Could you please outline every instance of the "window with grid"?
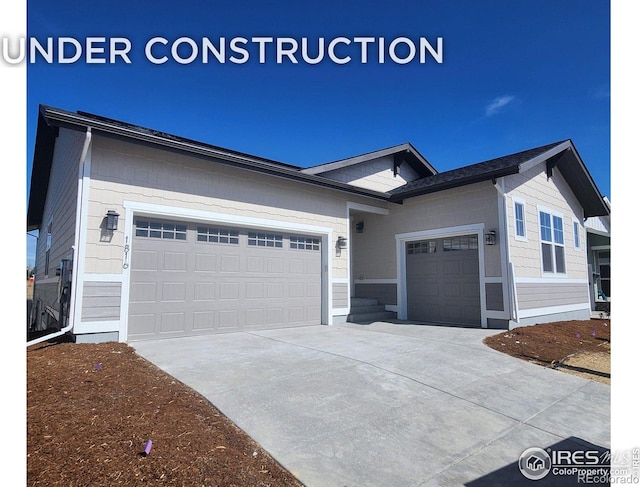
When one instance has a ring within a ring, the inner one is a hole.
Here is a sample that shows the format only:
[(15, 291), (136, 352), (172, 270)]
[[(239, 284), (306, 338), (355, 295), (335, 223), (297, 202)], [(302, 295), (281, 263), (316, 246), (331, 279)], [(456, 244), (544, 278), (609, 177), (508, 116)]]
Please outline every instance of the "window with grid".
[(197, 241), (200, 242), (219, 243), (226, 244), (239, 244), (239, 232), (236, 230), (227, 229), (211, 227), (197, 227)]
[(177, 240), (186, 240), (187, 230), (187, 226), (184, 224), (177, 224), (165, 222), (142, 220), (137, 220), (135, 224), (136, 228), (135, 235), (138, 237), (142, 237)]
[(283, 237), (282, 235), (263, 233), (249, 232), (248, 237), (248, 245), (252, 246), (278, 248), (283, 248)]
[(540, 227), (541, 247), (543, 272), (550, 273), (562, 274), (566, 273), (564, 243), (563, 220), (561, 216), (553, 215), (544, 211), (540, 211)]
[(407, 253), (410, 255), (430, 253), (436, 253), (436, 241), (423, 241), (421, 242), (413, 242), (407, 244)]
[(526, 238), (525, 212), (524, 203), (516, 201), (514, 204), (515, 231), (516, 238), (520, 237), (522, 239)]
[(462, 237), (445, 238), (443, 241), (443, 251), (449, 251), (478, 250), (478, 240), (477, 236), (460, 236)]
[(573, 227), (574, 245), (575, 250), (580, 250), (581, 248), (580, 235), (580, 224), (576, 221), (574, 219), (573, 223)]
[(320, 239), (311, 237), (290, 236), (290, 249), (320, 251)]

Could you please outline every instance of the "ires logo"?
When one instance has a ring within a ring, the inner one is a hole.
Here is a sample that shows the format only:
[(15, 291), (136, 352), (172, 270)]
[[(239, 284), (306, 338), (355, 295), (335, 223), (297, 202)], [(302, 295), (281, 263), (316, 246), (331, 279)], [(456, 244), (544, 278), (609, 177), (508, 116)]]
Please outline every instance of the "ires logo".
[(518, 466), (523, 476), (531, 480), (539, 480), (547, 476), (550, 472), (554, 475), (559, 476), (565, 476), (567, 475), (580, 477), (584, 474), (602, 471), (602, 475), (608, 473), (610, 458), (609, 452), (602, 453), (596, 450), (591, 450), (579, 451), (542, 449), (537, 447), (526, 449), (521, 455), (518, 462)]
[(539, 480), (547, 476), (551, 469), (552, 465), (551, 458), (545, 450), (537, 447), (533, 447), (526, 450), (522, 453), (519, 459), (518, 465), (521, 472), (525, 477), (531, 480)]

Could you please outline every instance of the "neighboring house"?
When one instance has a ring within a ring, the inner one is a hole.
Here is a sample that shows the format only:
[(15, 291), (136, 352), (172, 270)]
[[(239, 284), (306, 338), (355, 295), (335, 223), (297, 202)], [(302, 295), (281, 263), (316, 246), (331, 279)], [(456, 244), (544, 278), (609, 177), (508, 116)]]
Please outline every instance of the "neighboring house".
[[(591, 292), (592, 310), (609, 312), (609, 304), (601, 304), (610, 302), (611, 294), (611, 247), (610, 243), (611, 233), (611, 228), (610, 215), (589, 217), (585, 222), (585, 227), (587, 234), (587, 255), (589, 268), (589, 272), (591, 277)], [(604, 200), (610, 211), (610, 202), (608, 198), (604, 196)]]
[(40, 108), (27, 220), (28, 230), (39, 229), (34, 297), (37, 308), (34, 329), (56, 326), (72, 331), (78, 341), (133, 340), (315, 324), (331, 324), (346, 321), (356, 297), (375, 299), (402, 320), (503, 328), (549, 321), (589, 318), (591, 312), (584, 218), (609, 215), (609, 210), (570, 139), (462, 168), (440, 173), (409, 143), (308, 169), (292, 166), (82, 112), (75, 113), (44, 106)]

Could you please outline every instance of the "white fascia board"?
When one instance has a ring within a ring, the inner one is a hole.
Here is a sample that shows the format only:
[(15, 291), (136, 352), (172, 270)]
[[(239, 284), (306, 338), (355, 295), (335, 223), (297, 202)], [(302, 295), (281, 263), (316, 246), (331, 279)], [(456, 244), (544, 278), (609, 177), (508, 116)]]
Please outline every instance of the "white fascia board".
[(557, 145), (551, 149), (520, 165), (520, 173), (527, 171), (532, 168), (539, 164), (546, 162), (546, 160), (555, 155), (563, 151), (568, 148), (572, 147), (571, 141), (566, 141)]

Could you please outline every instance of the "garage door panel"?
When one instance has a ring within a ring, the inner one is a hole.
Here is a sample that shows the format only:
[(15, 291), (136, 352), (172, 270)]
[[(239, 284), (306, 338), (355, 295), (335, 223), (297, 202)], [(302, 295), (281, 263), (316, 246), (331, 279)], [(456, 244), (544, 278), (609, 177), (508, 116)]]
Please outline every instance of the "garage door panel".
[(237, 230), (232, 244), (227, 234), (225, 243), (219, 243), (212, 225), (201, 231), (199, 225), (187, 225), (186, 239), (180, 241), (136, 236), (133, 241), (131, 274), (128, 339), (151, 338), (155, 336), (179, 336), (202, 333), (212, 333), (321, 323), (321, 254), (318, 239), (307, 249), (293, 240), (290, 247), (287, 234), (267, 232), (265, 238), (277, 240), (272, 246), (268, 240), (261, 246), (262, 232), (256, 232), (259, 239), (257, 245), (249, 245), (248, 235), (251, 230)]
[(285, 271), (285, 265), (284, 258), (280, 257), (272, 257), (267, 259), (267, 272), (270, 274), (283, 274)]
[(443, 262), (441, 264), (440, 274), (446, 277), (451, 276), (458, 276), (460, 273), (460, 263), (456, 261), (449, 261)]
[(217, 263), (218, 257), (216, 254), (204, 254), (200, 253), (195, 255), (195, 266), (194, 271), (199, 272), (215, 272), (218, 267)]
[(163, 333), (171, 332), (172, 333), (179, 332), (183, 332), (185, 329), (185, 312), (170, 312), (168, 313), (161, 313), (161, 327), (160, 332)]
[(156, 297), (157, 287), (155, 282), (136, 282), (131, 285), (130, 290), (130, 301), (137, 303), (152, 303), (156, 301)]
[(202, 330), (215, 330), (216, 326), (216, 313), (213, 311), (193, 311), (193, 331)]
[(205, 282), (199, 281), (194, 283), (194, 301), (208, 301), (216, 299), (216, 290), (217, 284), (213, 282)]
[(406, 275), (408, 319), (418, 321), (469, 324), (479, 325), (481, 320), (479, 273), (479, 261), (476, 235), (465, 236), (426, 240), (407, 244)]
[(265, 269), (265, 258), (261, 256), (251, 256), (247, 258), (246, 263), (246, 267), (245, 272), (250, 273), (263, 273)]
[(187, 268), (187, 256), (186, 252), (177, 253), (175, 252), (164, 252), (162, 261), (163, 263), (161, 270), (166, 271), (181, 271), (186, 272)]
[(267, 293), (267, 298), (271, 299), (278, 298), (285, 298), (284, 289), (284, 282), (271, 282), (266, 285)]
[(186, 284), (183, 282), (162, 282), (162, 287), (161, 302), (184, 302), (186, 298)]
[(305, 275), (306, 270), (305, 265), (305, 261), (301, 259), (295, 258), (291, 258), (289, 261), (289, 275)]
[(129, 330), (135, 330), (135, 333), (141, 336), (153, 336), (156, 332), (156, 314), (129, 314)]
[(245, 317), (246, 319), (245, 323), (247, 327), (255, 327), (260, 326), (264, 324), (264, 314), (262, 309), (255, 308), (253, 309), (245, 309)]
[(145, 270), (149, 270), (156, 271), (158, 268), (158, 252), (153, 250), (145, 251), (137, 250), (133, 250), (131, 259), (132, 261), (132, 266), (135, 266), (136, 269), (141, 271)]
[(219, 300), (231, 300), (238, 301), (240, 298), (240, 284), (236, 282), (221, 282), (219, 288)]
[(219, 269), (221, 272), (228, 273), (237, 273), (241, 271), (240, 264), (240, 256), (236, 255), (222, 254), (221, 253), (219, 261), (220, 264)]
[(219, 317), (219, 329), (224, 330), (234, 330), (240, 327), (239, 311), (236, 309), (229, 309), (225, 310), (220, 310), (218, 315)]

